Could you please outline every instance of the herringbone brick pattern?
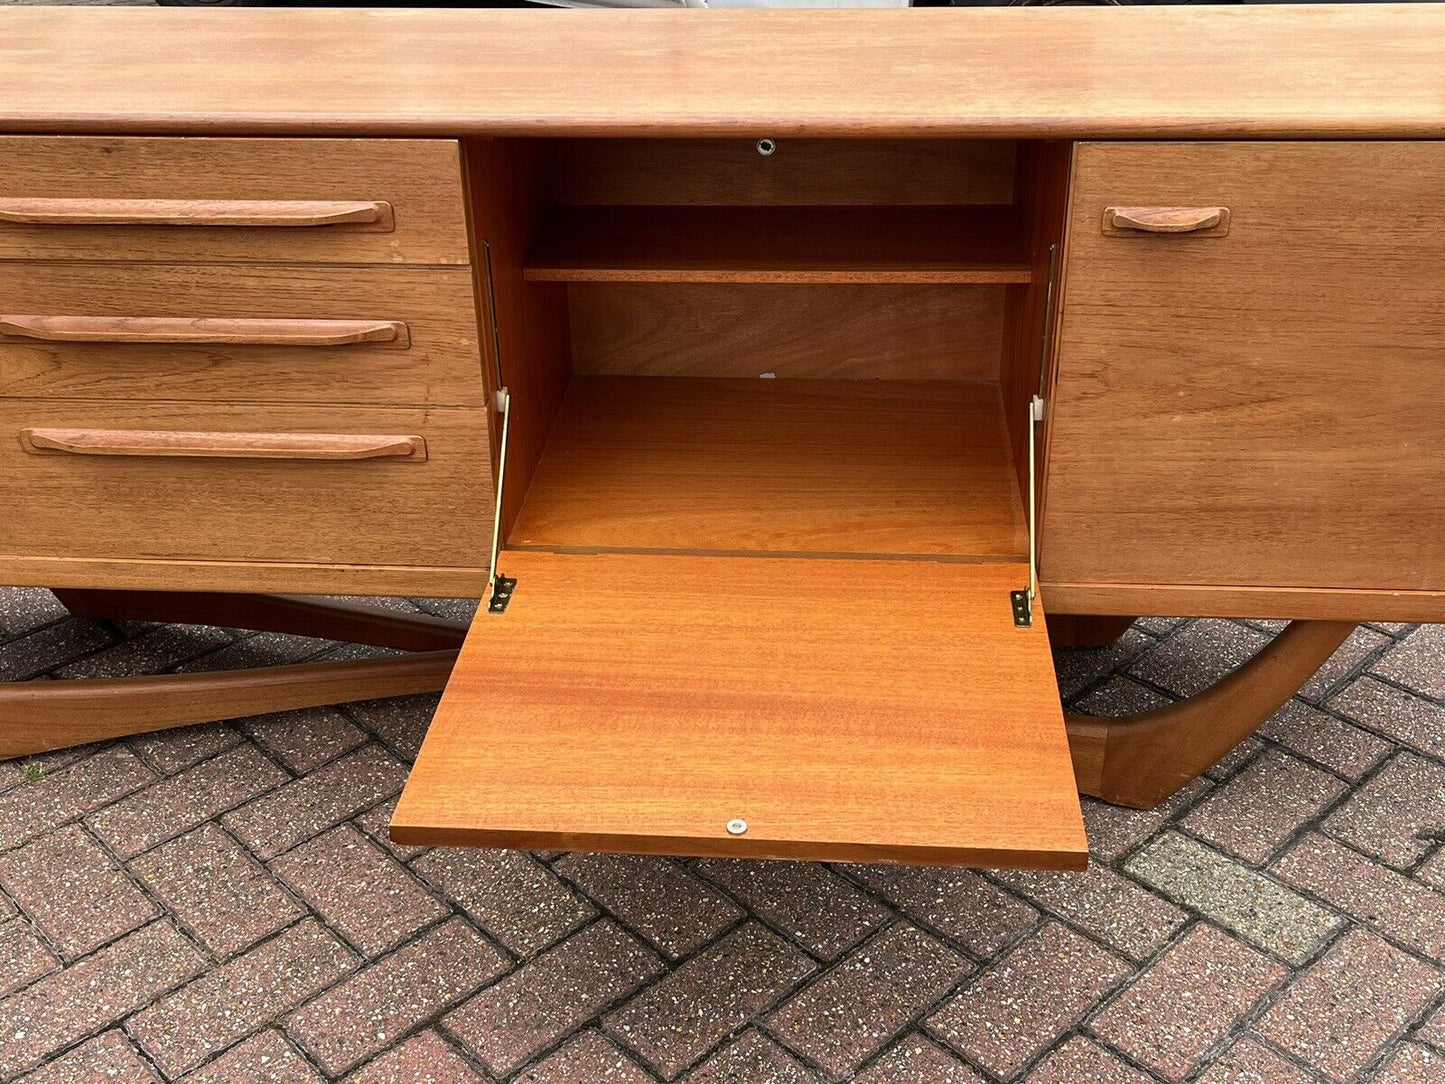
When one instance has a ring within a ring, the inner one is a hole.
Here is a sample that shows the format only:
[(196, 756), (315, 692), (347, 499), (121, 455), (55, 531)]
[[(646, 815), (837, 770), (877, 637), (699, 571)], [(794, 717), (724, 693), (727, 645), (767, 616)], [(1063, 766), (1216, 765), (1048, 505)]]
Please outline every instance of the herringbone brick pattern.
[[(400, 848), (387, 842), (384, 826), (430, 715), (431, 698), (352, 705), (147, 736), (0, 765), (0, 1079), (45, 1084), (140, 1081), (395, 1084), (447, 1082), (763, 1084), (767, 1082), (1332, 1084), (1445, 1081), (1445, 627), (1365, 626), (1303, 693), (1203, 779), (1151, 814), (1085, 803), (1095, 862), (1087, 875)], [(0, 679), (19, 680), (248, 665), (323, 657), (342, 649), (320, 641), (226, 630), (75, 621), (44, 590), (0, 590)], [(1060, 653), (1059, 678), (1071, 705), (1099, 713), (1132, 711), (1197, 691), (1257, 650), (1277, 624), (1147, 619), (1109, 649)], [(396, 607), (465, 615), (468, 604), (395, 601)]]

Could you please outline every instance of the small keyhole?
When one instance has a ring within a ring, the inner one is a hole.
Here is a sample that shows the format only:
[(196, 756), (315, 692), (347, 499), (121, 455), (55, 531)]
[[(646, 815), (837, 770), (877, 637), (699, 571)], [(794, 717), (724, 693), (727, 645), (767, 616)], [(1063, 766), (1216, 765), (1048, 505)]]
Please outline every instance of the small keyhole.
[(769, 157), (776, 153), (777, 148), (777, 144), (775, 140), (771, 138), (763, 138), (758, 140), (756, 145), (757, 153), (763, 157)]

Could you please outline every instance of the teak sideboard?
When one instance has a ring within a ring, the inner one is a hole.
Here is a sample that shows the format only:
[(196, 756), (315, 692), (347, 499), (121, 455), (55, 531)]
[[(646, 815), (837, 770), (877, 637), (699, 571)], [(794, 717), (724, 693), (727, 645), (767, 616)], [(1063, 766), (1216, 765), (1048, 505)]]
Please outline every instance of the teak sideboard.
[[(324, 635), (398, 650), (357, 660), (222, 673), (27, 683), (0, 688), (0, 756), (265, 711), (446, 688), (391, 827), (403, 842), (1080, 869), (1088, 857), (1077, 792), (1149, 807), (1193, 778), (1269, 717), (1363, 620), (1445, 621), (1445, 8), (1355, 7), (613, 13), (6, 9), (0, 21), (0, 583), (51, 587), (78, 616), (193, 621)], [(1200, 696), (1133, 719), (1086, 719), (1061, 712), (1049, 643), (1105, 643), (1141, 614), (1291, 619), (1264, 653)], [(471, 628), (321, 595), (480, 596)]]

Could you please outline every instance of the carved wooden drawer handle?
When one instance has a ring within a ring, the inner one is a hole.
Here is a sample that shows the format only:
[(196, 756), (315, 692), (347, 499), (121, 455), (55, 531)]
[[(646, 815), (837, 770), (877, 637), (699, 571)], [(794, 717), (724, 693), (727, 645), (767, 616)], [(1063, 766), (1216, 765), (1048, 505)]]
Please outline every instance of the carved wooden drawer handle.
[(25, 428), (19, 436), (24, 450), (34, 454), (64, 453), (82, 455), (158, 457), (208, 457), (262, 459), (353, 460), (380, 458), (427, 459), (426, 442), (422, 436), (408, 435), (122, 430), (70, 428)]
[(394, 225), (391, 204), (381, 201), (141, 199), (51, 198), (4, 198), (0, 200), (0, 223), (36, 225), (260, 227), (319, 227), (337, 225), (374, 225), (385, 231)]
[(386, 320), (326, 319), (184, 318), (13, 315), (0, 315), (0, 336), (60, 342), (97, 343), (192, 343), (258, 345), (333, 346), (363, 343), (409, 343), (409, 331), (405, 322)]
[(1226, 207), (1156, 207), (1152, 206), (1112, 207), (1104, 209), (1104, 233), (1136, 232), (1164, 234), (1194, 233), (1207, 231), (1213, 234), (1227, 233), (1230, 213)]

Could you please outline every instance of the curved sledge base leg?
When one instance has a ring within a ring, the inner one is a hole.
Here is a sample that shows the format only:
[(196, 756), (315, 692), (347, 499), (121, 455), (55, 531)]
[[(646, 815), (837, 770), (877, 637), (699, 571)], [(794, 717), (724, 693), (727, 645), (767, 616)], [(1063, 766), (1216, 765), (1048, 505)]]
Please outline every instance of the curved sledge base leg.
[(1250, 661), (1203, 692), (1156, 710), (1125, 718), (1103, 718), (1064, 713), (1079, 791), (1114, 804), (1143, 809), (1152, 808), (1190, 782), (1268, 720), (1348, 638), (1356, 624), (1348, 622), (1294, 621)]
[(378, 607), (311, 597), (152, 592), (60, 591), (56, 595), (76, 616), (97, 619), (129, 619), (215, 624), (314, 636), (402, 649), (408, 654), (384, 658), (271, 666), (248, 670), (116, 678), (0, 683), (0, 760), (145, 732), (287, 710), (441, 690), (448, 679), (468, 626), (423, 615), (400, 614)]

